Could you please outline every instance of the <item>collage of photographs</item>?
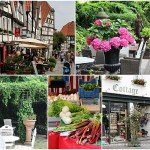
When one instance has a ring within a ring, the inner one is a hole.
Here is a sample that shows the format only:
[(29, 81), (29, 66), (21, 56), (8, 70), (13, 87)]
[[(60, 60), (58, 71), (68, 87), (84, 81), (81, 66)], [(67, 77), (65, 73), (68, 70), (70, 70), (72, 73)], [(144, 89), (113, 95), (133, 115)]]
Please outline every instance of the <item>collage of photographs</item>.
[(9, 0), (5, 1), (0, 1), (0, 150), (13, 149), (20, 150), (27, 149), (129, 149), (150, 149), (150, 49), (150, 1), (121, 1), (96, 0), (98, 1), (86, 0), (59, 0), (39, 1), (27, 0), (22, 1)]

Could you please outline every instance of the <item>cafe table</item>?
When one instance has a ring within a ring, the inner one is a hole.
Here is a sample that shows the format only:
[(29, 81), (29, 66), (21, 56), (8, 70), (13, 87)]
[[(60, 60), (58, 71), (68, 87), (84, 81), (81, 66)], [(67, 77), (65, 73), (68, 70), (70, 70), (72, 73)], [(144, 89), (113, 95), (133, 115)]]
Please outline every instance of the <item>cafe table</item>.
[(19, 140), (19, 137), (15, 136), (2, 136), (3, 139), (7, 147), (8, 146), (12, 146), (16, 143), (15, 142)]
[(93, 64), (94, 63), (94, 59), (93, 58), (85, 57), (76, 56), (75, 58), (75, 62), (76, 66), (77, 74), (80, 74), (80, 70), (82, 70), (83, 68), (83, 70), (87, 68), (89, 64)]

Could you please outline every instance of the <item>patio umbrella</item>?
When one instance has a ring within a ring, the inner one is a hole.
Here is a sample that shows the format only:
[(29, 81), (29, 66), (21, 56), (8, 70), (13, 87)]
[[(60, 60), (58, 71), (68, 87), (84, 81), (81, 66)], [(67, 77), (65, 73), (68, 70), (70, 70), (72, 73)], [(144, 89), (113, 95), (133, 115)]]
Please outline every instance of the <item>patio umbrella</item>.
[(49, 45), (44, 42), (33, 38), (29, 38), (23, 39), (19, 38), (21, 39), (17, 39), (13, 41), (16, 42), (17, 42), (21, 44), (28, 44), (32, 45), (41, 46), (41, 45), (46, 47)]
[(38, 46), (29, 44), (19, 44), (18, 46), (22, 48), (27, 48), (36, 49), (40, 49), (45, 48), (47, 47), (40, 45), (42, 46)]

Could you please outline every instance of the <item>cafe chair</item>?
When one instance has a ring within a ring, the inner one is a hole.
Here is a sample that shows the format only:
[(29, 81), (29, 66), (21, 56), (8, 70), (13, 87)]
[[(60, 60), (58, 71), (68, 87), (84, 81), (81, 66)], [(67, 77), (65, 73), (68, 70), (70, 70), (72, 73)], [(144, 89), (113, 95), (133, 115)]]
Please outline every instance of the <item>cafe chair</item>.
[[(8, 125), (4, 125), (4, 126), (0, 128), (0, 134), (3, 138), (3, 136), (7, 137), (5, 136), (9, 137), (14, 135), (13, 134), (14, 132), (12, 127)], [(10, 149), (13, 145), (14, 147), (14, 142), (5, 142), (6, 147), (10, 147)]]
[(87, 57), (92, 58), (92, 51), (89, 49), (82, 49), (82, 55), (83, 57)]
[(126, 74), (133, 75), (133, 74), (135, 75), (142, 74), (142, 69), (141, 69), (143, 57), (145, 53), (146, 46), (146, 42), (143, 47), (143, 48), (140, 53), (140, 58), (138, 55), (138, 58), (131, 58), (125, 57), (125, 58), (120, 60), (121, 65), (120, 70), (120, 74)]
[(105, 61), (104, 52), (100, 51), (97, 51), (96, 54), (94, 63), (92, 67), (90, 67), (94, 70), (95, 70), (102, 71), (100, 70), (104, 71), (104, 67)]
[(7, 125), (13, 127), (13, 130), (16, 130), (14, 129), (17, 128), (12, 126), (12, 120), (10, 119), (4, 119), (4, 125)]

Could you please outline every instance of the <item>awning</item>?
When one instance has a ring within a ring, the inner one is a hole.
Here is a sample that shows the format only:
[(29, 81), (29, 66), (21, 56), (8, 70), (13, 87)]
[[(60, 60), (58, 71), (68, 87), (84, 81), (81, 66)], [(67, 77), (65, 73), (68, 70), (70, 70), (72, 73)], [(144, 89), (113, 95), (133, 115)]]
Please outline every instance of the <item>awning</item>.
[(42, 46), (38, 46), (29, 44), (19, 44), (18, 47), (25, 48), (38, 49), (46, 48), (47, 47), (40, 45)]
[(41, 45), (46, 47), (49, 45), (44, 42), (36, 39), (30, 38), (23, 39), (19, 38), (21, 39), (17, 39), (12, 42), (17, 42), (21, 44), (28, 44), (32, 45), (41, 46)]

